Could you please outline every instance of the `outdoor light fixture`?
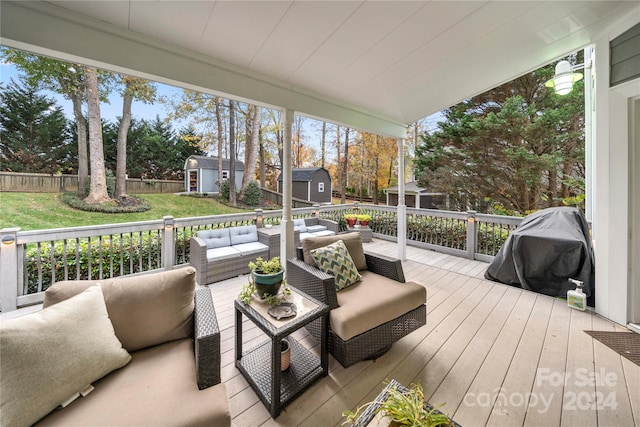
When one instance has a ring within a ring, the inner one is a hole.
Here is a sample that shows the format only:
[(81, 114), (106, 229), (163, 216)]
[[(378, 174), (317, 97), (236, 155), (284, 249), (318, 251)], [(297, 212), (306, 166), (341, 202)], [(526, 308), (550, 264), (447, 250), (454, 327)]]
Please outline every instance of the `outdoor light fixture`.
[(555, 68), (555, 77), (545, 83), (546, 87), (554, 88), (555, 92), (560, 95), (567, 95), (572, 89), (573, 84), (583, 78), (583, 74), (573, 72), (574, 70), (585, 67), (583, 63), (572, 67), (568, 61), (564, 60), (558, 63)]

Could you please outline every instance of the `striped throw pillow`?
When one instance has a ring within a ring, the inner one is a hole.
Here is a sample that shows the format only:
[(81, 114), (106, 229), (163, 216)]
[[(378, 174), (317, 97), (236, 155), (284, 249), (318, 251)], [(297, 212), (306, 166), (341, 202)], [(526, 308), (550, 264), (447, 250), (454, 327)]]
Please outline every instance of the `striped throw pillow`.
[(311, 254), (317, 265), (324, 272), (334, 277), (336, 290), (339, 291), (355, 283), (359, 282), (362, 278), (357, 269), (343, 241), (339, 240), (327, 246), (311, 250)]

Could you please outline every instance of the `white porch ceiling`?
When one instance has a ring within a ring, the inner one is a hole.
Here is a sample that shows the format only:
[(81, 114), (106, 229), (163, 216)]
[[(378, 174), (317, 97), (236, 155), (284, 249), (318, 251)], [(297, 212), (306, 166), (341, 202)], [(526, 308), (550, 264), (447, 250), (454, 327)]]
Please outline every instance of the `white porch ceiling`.
[[(634, 14), (640, 21), (640, 1), (632, 1), (241, 1), (131, 1), (72, 1), (20, 2), (11, 7), (2, 1), (2, 30), (3, 43), (18, 47), (40, 46), (50, 50), (115, 65), (120, 69), (135, 70), (173, 82), (182, 82), (259, 103), (295, 109), (301, 113), (366, 128), (366, 123), (356, 117), (362, 114), (403, 126), (546, 64), (582, 47), (615, 28), (616, 24)], [(174, 52), (188, 52), (240, 76), (271, 85), (268, 90), (255, 88), (253, 94), (245, 90), (249, 85), (218, 78), (205, 81), (190, 68), (167, 70), (165, 66), (146, 70), (138, 58), (127, 58), (127, 52), (120, 52), (122, 59), (114, 59), (113, 42), (93, 46), (92, 51), (82, 44), (95, 40), (76, 29), (72, 38), (60, 29), (68, 22), (76, 26), (86, 26), (120, 39), (134, 39), (139, 43), (151, 42)], [(31, 14), (37, 14), (34, 24), (40, 27), (49, 25), (42, 16), (55, 17), (55, 27), (34, 29), (29, 22), (14, 22), (31, 18)], [(337, 113), (325, 114), (333, 105), (340, 106)], [(296, 94), (305, 99), (294, 100)]]

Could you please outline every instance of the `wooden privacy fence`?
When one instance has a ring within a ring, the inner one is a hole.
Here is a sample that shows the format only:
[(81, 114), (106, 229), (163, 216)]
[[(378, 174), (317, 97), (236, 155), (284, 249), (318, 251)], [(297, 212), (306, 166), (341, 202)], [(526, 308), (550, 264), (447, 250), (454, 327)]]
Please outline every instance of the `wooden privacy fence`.
[[(26, 192), (51, 193), (71, 191), (76, 191), (78, 186), (78, 179), (77, 175), (55, 175), (31, 173), (0, 172), (0, 191), (13, 192)], [(132, 194), (167, 193), (176, 193), (182, 191), (184, 187), (184, 181), (171, 180), (127, 179), (127, 193)]]
[[(267, 210), (257, 209), (253, 212), (177, 219), (167, 216), (160, 220), (58, 229), (26, 231), (15, 228), (0, 229), (0, 306), (2, 312), (42, 302), (43, 291), (57, 281), (81, 279), (104, 279), (129, 274), (136, 274), (161, 269), (169, 269), (189, 263), (189, 240), (200, 230), (250, 224), (280, 224), (283, 210)], [(459, 212), (409, 208), (407, 212), (407, 244), (471, 259), (490, 261), (510, 234), (521, 222), (521, 218), (479, 214), (473, 211)], [(378, 239), (397, 240), (397, 207), (354, 204), (343, 205), (316, 205), (292, 210), (293, 219), (315, 216), (338, 221), (342, 231), (346, 230), (345, 213), (366, 213), (372, 217), (369, 225)]]

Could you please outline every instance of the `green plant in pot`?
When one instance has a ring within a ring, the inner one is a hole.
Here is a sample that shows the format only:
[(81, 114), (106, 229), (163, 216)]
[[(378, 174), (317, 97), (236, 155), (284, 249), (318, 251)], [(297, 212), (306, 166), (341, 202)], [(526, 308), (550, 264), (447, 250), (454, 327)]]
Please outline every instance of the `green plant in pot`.
[(423, 387), (419, 384), (412, 384), (406, 392), (401, 391), (394, 387), (389, 388), (388, 396), (385, 401), (373, 401), (365, 404), (357, 408), (355, 412), (348, 411), (343, 411), (342, 415), (347, 418), (343, 424), (352, 424), (365, 409), (371, 405), (380, 405), (376, 410), (376, 414), (380, 413), (385, 418), (389, 420), (389, 426), (422, 426), (426, 427), (449, 426), (455, 425), (447, 415), (442, 413), (435, 408), (426, 407)]
[(278, 293), (284, 277), (284, 270), (279, 257), (274, 257), (268, 260), (264, 260), (260, 257), (258, 257), (255, 262), (250, 262), (249, 267), (251, 271), (250, 278), (259, 296), (276, 296)]

